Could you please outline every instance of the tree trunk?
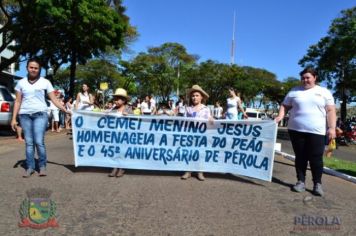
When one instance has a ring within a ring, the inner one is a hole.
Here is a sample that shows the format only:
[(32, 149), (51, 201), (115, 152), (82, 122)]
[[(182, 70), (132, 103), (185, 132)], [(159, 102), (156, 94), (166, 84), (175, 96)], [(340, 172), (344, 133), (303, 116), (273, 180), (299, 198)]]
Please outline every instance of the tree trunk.
[(341, 119), (343, 123), (345, 123), (347, 114), (347, 97), (343, 92), (342, 96), (342, 100), (341, 109), (340, 114), (341, 112)]
[(70, 80), (69, 93), (69, 97), (74, 97), (74, 90), (75, 78), (76, 68), (77, 60), (76, 53), (72, 53), (71, 59), (70, 72)]

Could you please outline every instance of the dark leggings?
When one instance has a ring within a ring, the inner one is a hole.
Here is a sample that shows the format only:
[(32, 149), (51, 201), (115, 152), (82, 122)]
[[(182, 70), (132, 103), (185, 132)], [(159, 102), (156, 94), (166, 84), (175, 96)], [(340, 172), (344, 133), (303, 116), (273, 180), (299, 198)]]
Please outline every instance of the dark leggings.
[(323, 169), (323, 156), (325, 145), (325, 135), (321, 135), (296, 131), (292, 130), (288, 130), (291, 141), (296, 158), (295, 161), (295, 165), (296, 173), (298, 181), (305, 182), (305, 179), (308, 162), (309, 160), (310, 169), (311, 167), (312, 176), (314, 184), (319, 183), (321, 184), (321, 180)]

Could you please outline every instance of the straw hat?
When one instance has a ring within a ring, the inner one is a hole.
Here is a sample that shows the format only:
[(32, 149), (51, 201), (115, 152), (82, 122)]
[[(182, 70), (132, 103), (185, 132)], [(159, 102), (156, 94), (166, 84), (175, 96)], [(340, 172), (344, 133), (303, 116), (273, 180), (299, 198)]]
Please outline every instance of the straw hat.
[(116, 92), (112, 95), (115, 97), (117, 96), (126, 98), (127, 99), (128, 99), (128, 95), (126, 90), (122, 88), (118, 88), (114, 91)]
[(193, 92), (200, 92), (205, 99), (209, 98), (209, 95), (198, 85), (193, 85), (192, 88), (188, 89), (187, 92), (189, 95)]

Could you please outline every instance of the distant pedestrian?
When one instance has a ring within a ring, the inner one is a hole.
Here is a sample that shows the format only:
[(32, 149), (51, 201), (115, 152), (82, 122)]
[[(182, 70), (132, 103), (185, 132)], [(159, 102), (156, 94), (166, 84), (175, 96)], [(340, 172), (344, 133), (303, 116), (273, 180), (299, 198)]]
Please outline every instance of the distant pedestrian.
[(39, 160), (39, 176), (46, 176), (47, 155), (44, 140), (44, 136), (47, 126), (48, 121), (47, 106), (45, 98), (46, 92), (51, 101), (60, 109), (66, 112), (66, 110), (56, 98), (53, 87), (50, 81), (40, 76), (41, 65), (39, 59), (34, 58), (27, 61), (27, 67), (28, 75), (19, 81), (15, 87), (16, 93), (16, 97), (11, 124), (13, 130), (16, 130), (17, 125), (16, 118), (19, 115), (20, 122), (23, 129), (26, 146), (26, 160), (27, 168), (23, 177), (29, 177), (35, 172), (35, 161), (34, 157), (35, 149), (37, 149)]
[(307, 68), (300, 72), (301, 80), (301, 86), (294, 87), (286, 96), (280, 107), (279, 113), (275, 120), (277, 123), (281, 121), (287, 112), (289, 111), (288, 131), (296, 157), (295, 164), (297, 179), (297, 183), (293, 186), (293, 190), (297, 192), (301, 192), (305, 191), (305, 180), (308, 161), (311, 169), (313, 180), (313, 194), (323, 196), (324, 194), (322, 187), (323, 157), (325, 141), (325, 133), (330, 141), (336, 137), (336, 116), (334, 98), (329, 90), (316, 84), (317, 76), (317, 72), (312, 68)]
[(218, 100), (215, 104), (213, 111), (214, 118), (217, 119), (222, 119), (223, 109), (221, 106), (219, 101)]
[(184, 96), (181, 95), (179, 98), (179, 100), (176, 104), (175, 108), (175, 112), (177, 116), (185, 116), (186, 108), (186, 104)]
[(22, 129), (19, 118), (17, 115), (16, 119), (17, 123), (16, 132), (16, 138), (17, 140), (23, 142), (21, 141), (25, 141), (24, 140), (22, 136)]
[(92, 111), (94, 107), (94, 98), (92, 94), (91, 95), (89, 91), (89, 87), (87, 84), (83, 84), (82, 87), (81, 92), (78, 93), (76, 98), (75, 109), (78, 110), (83, 110)]
[(226, 116), (225, 116), (227, 120), (238, 120), (238, 111), (240, 110), (242, 113), (243, 118), (247, 119), (248, 117), (246, 113), (241, 105), (241, 101), (239, 97), (236, 94), (234, 89), (233, 88), (229, 88), (229, 96), (227, 99), (227, 103)]
[(144, 101), (141, 104), (141, 114), (146, 115), (150, 115), (155, 114), (156, 109), (155, 108), (155, 104), (154, 99), (151, 99), (150, 96), (146, 96)]
[[(52, 132), (60, 132), (59, 127), (59, 110), (57, 106), (51, 101), (50, 100), (49, 112), (50, 110), (51, 124), (51, 128)], [(57, 102), (61, 102), (58, 97), (58, 96), (55, 91), (54, 93), (56, 98), (59, 101)]]
[[(66, 113), (65, 116), (65, 129), (69, 130), (70, 128), (71, 130), (71, 115), (70, 113)], [(73, 108), (71, 107), (73, 107), (72, 103), (73, 101), (72, 97), (69, 97), (65, 99), (65, 106), (67, 111), (71, 111)]]
[(165, 116), (170, 116), (174, 115), (174, 113), (170, 107), (168, 106), (170, 105), (162, 102), (159, 106), (158, 110), (156, 111), (156, 115)]

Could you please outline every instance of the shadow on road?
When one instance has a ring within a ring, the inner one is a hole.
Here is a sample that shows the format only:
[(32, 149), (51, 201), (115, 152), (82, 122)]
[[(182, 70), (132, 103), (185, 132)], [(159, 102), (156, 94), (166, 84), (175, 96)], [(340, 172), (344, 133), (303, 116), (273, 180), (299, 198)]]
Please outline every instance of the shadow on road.
[(293, 185), (294, 184), (287, 183), (275, 177), (272, 177), (272, 182), (278, 184), (289, 188), (292, 189)]
[(15, 132), (10, 129), (6, 128), (0, 127), (1, 128), (0, 133), (0, 137), (4, 137), (13, 136), (15, 135)]
[[(47, 164), (59, 165), (65, 167), (73, 173), (89, 173), (87, 172), (100, 173), (109, 174), (111, 169), (106, 167), (76, 167), (71, 164), (62, 164), (50, 161), (47, 161)], [(184, 172), (180, 171), (168, 171), (148, 170), (144, 170), (128, 169), (125, 171), (125, 175), (158, 176), (176, 176), (178, 177)], [(248, 180), (248, 179), (230, 174), (212, 173), (203, 173), (208, 178), (214, 178), (227, 179), (255, 185), (263, 186), (262, 184), (256, 183), (252, 180)], [(24, 169), (26, 169), (26, 160), (20, 160), (12, 167), (17, 169), (20, 165)], [(38, 170), (38, 159), (35, 159), (36, 166), (36, 170)]]

